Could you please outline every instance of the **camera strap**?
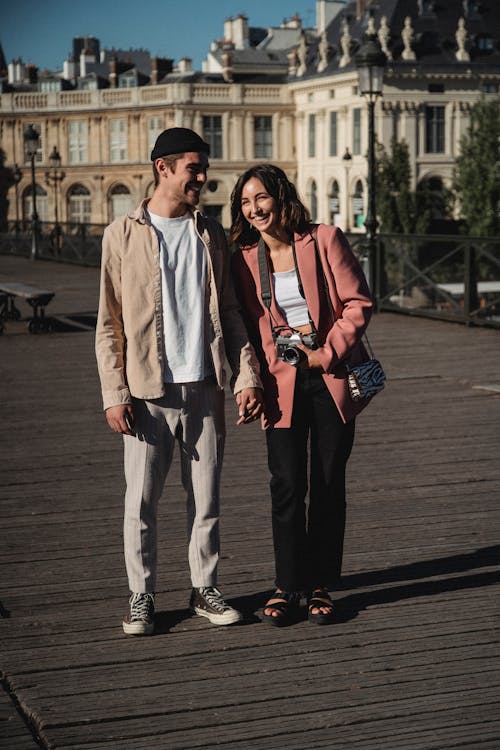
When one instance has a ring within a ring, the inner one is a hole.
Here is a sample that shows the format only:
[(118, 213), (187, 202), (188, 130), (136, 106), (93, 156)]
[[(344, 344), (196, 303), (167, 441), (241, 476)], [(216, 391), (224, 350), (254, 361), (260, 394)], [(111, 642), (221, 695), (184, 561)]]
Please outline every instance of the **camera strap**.
[[(267, 255), (267, 247), (261, 236), (257, 246), (258, 259), (258, 263), (261, 286), (261, 295), (263, 304), (268, 309), (271, 321), (271, 326), (274, 337), (276, 330), (275, 322), (272, 315), (271, 308), (272, 297), (269, 276), (269, 267)], [(292, 237), (291, 244), (292, 252), (297, 278), (299, 293), (305, 301), (305, 296), (296, 257), (295, 243)], [(313, 333), (317, 333), (316, 327), (311, 317), (308, 306), (307, 309), (309, 321)], [(293, 331), (293, 327), (288, 327)]]

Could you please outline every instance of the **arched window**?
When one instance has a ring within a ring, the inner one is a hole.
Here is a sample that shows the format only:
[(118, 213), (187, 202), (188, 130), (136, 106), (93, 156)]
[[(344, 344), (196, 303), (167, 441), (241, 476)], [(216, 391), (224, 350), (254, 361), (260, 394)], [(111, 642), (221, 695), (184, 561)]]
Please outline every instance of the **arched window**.
[(340, 191), (338, 181), (334, 180), (331, 186), (328, 198), (329, 200), (329, 219), (331, 224), (335, 225), (339, 223), (340, 209), (340, 199), (339, 195)]
[(318, 207), (317, 186), (316, 182), (312, 179), (310, 186), (310, 207), (311, 219), (314, 223), (317, 219)]
[(444, 219), (449, 218), (448, 199), (448, 192), (443, 183), (441, 177), (437, 176), (429, 176), (422, 179), (418, 185), (417, 191), (420, 198), (420, 204), (425, 206), (430, 210), (432, 219)]
[(68, 190), (68, 221), (77, 224), (86, 224), (91, 222), (91, 200), (89, 190), (84, 186), (80, 184), (75, 184)]
[[(48, 197), (46, 190), (36, 183), (36, 208), (39, 221), (44, 222), (49, 222)], [(32, 190), (31, 186), (27, 186), (24, 190), (22, 196), (23, 220), (25, 223), (30, 221), (32, 217), (33, 206), (32, 195)]]
[(129, 213), (134, 208), (131, 195), (129, 190), (124, 184), (116, 184), (110, 191), (109, 197), (110, 215), (110, 219), (113, 220), (119, 216)]
[(360, 229), (363, 225), (365, 217), (364, 196), (363, 184), (361, 180), (357, 180), (355, 184), (355, 189), (352, 198), (353, 226)]

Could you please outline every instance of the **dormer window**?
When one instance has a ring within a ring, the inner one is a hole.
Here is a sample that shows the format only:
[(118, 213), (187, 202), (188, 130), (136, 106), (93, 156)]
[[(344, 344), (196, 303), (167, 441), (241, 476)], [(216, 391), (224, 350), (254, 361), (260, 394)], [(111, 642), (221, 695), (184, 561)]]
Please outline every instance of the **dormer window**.
[(434, 0), (418, 0), (419, 15), (425, 17), (429, 17), (429, 16), (433, 17), (435, 14), (435, 4)]
[(118, 88), (132, 88), (138, 86), (138, 80), (136, 71), (131, 71), (131, 72), (119, 75)]
[(473, 20), (477, 20), (479, 17), (479, 4), (477, 0), (463, 0), (463, 11), (465, 18)]
[(492, 37), (485, 35), (481, 35), (476, 38), (476, 45), (477, 49), (483, 52), (492, 52), (494, 48), (494, 45)]

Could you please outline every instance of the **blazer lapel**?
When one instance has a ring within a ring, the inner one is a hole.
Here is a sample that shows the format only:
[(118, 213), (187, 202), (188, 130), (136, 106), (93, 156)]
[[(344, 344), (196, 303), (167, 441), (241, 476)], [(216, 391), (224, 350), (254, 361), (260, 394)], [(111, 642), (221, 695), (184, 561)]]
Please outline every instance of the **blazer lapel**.
[(295, 236), (295, 244), (297, 263), (304, 292), (310, 315), (317, 329), (319, 329), (320, 325), (320, 297), (318, 293), (318, 288), (319, 280), (323, 277), (318, 273), (317, 262), (317, 256), (314, 245), (314, 240), (310, 233), (303, 236)]

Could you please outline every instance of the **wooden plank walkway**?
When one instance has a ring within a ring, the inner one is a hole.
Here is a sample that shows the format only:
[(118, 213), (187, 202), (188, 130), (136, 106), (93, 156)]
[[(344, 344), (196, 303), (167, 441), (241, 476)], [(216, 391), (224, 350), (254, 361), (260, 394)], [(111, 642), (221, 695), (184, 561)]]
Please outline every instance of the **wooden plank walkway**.
[[(500, 577), (500, 527), (498, 442), (500, 418), (500, 333), (495, 331), (387, 314), (374, 318), (370, 338), (388, 373), (390, 383), (358, 420), (356, 443), (349, 469), (349, 511), (343, 587), (338, 593), (337, 622), (323, 629), (304, 622), (277, 630), (260, 623), (259, 609), (274, 577), (264, 439), (257, 426), (236, 429), (232, 399), (228, 396), (228, 437), (223, 479), (221, 588), (247, 615), (245, 624), (221, 629), (187, 613), (189, 580), (186, 556), (184, 504), (178, 466), (174, 467), (162, 503), (157, 635), (143, 639), (124, 638), (120, 627), (128, 595), (121, 548), (123, 489), (121, 439), (107, 431), (101, 411), (91, 332), (82, 329), (39, 336), (28, 335), (22, 322), (8, 322), (0, 340), (1, 562), (0, 746), (6, 750), (28, 750), (35, 747), (85, 750), (277, 749), (380, 750), (498, 750), (500, 746), (500, 684), (498, 628)], [(97, 270), (0, 256), (0, 279), (48, 286), (56, 291), (50, 313), (72, 318), (90, 316), (97, 306)]]

